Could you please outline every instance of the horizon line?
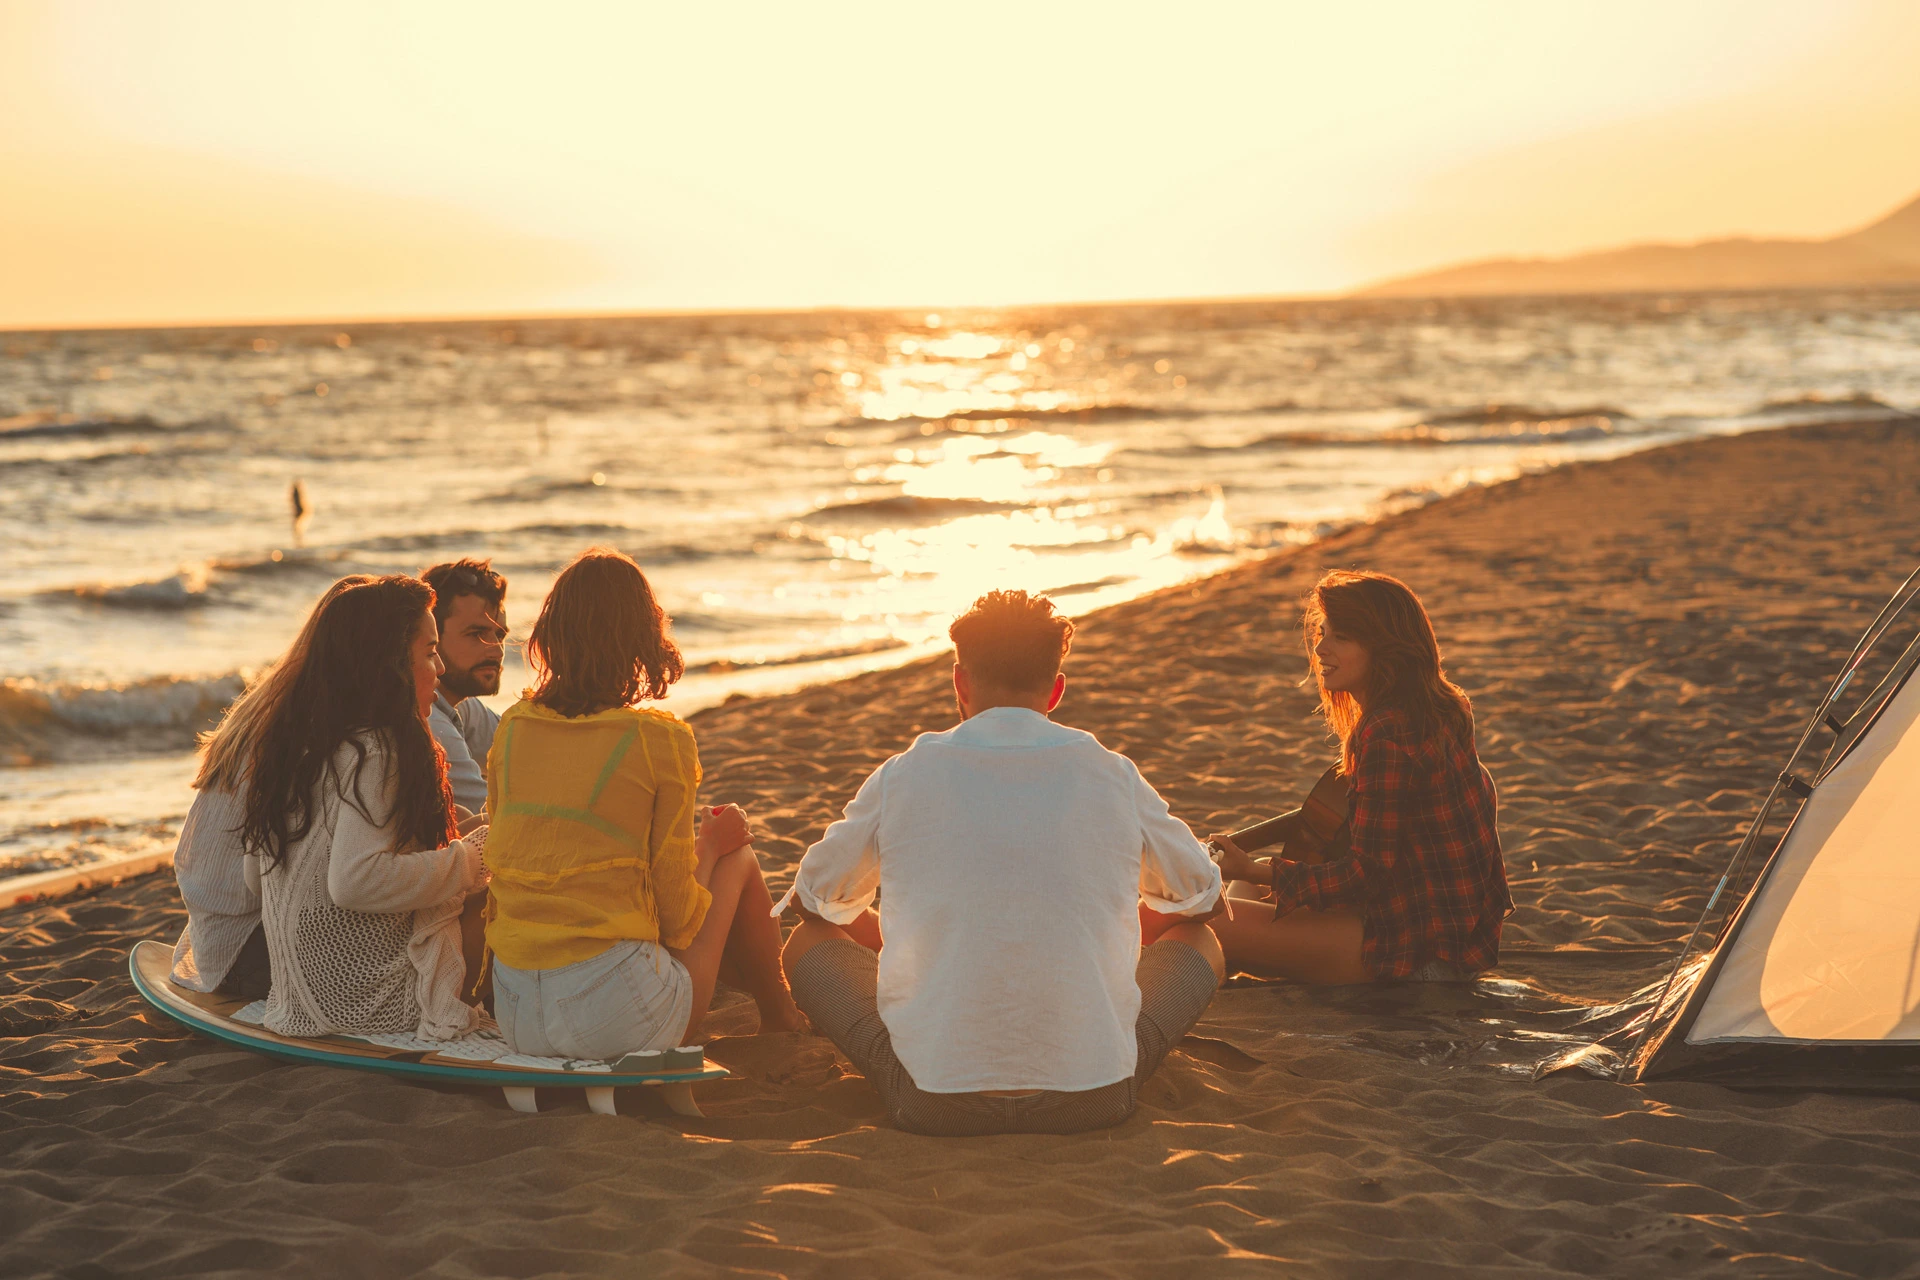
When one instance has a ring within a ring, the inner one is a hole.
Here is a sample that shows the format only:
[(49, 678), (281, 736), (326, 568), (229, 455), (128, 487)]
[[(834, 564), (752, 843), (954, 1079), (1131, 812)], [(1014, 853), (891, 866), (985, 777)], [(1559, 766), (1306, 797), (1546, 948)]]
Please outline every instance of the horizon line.
[(158, 329), (207, 329), (280, 328), (451, 323), (455, 324), (576, 319), (683, 318), (722, 316), (773, 316), (836, 313), (917, 312), (935, 314), (1044, 308), (1159, 306), (1228, 303), (1335, 301), (1354, 297), (1353, 291), (1292, 293), (1147, 297), (994, 303), (824, 304), (780, 306), (545, 309), (523, 311), (328, 315), (300, 318), (255, 317), (29, 324), (0, 324), (0, 334), (75, 332), (122, 332)]
[(1339, 292), (1254, 294), (1098, 299), (1047, 302), (874, 305), (823, 304), (808, 306), (645, 308), (339, 316), (147, 321), (84, 322), (31, 325), (0, 325), (0, 336), (47, 333), (109, 333), (183, 329), (317, 328), (422, 324), (474, 324), (572, 320), (665, 319), (725, 316), (790, 316), (823, 314), (926, 313), (934, 314), (1057, 308), (1184, 306), (1218, 304), (1341, 302), (1402, 304), (1428, 302), (1604, 297), (1787, 294), (1835, 291), (1912, 290), (1920, 285), (1909, 281), (1807, 283), (1734, 287), (1603, 289), (1489, 294), (1461, 293), (1370, 295), (1366, 292), (1385, 280)]

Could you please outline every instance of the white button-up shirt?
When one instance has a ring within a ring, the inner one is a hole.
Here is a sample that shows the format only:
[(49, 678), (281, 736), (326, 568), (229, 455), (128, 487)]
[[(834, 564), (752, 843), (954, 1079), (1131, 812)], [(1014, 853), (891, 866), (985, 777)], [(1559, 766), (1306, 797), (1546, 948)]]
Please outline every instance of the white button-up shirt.
[(838, 820), (809, 848), (777, 913), (796, 897), (805, 909), (836, 924), (854, 919), (880, 892), (884, 906), (877, 1003), (897, 1055), (921, 1090), (937, 1093), (1032, 1089), (1082, 1091), (1131, 1077), (1136, 1065), (1138, 901), (1167, 914), (1198, 913), (1214, 906), (1222, 880), (1201, 844), (1129, 761), (1084, 732), (1054, 724), (1035, 710), (1000, 706), (980, 713), (949, 731), (925, 734), (873, 772)]

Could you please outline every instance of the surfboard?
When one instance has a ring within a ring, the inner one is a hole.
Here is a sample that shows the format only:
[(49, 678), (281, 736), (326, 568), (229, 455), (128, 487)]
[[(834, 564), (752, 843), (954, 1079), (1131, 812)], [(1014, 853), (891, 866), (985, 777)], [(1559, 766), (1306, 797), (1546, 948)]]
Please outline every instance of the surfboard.
[(188, 990), (171, 981), (172, 948), (152, 940), (137, 943), (129, 955), (129, 973), (139, 994), (159, 1011), (202, 1035), (278, 1059), (451, 1083), (500, 1088), (514, 1111), (536, 1112), (538, 1088), (582, 1089), (592, 1112), (615, 1115), (615, 1088), (642, 1086), (658, 1088), (663, 1102), (678, 1115), (701, 1117), (691, 1089), (696, 1082), (723, 1079), (730, 1073), (697, 1050), (675, 1051), (698, 1054), (698, 1066), (663, 1065), (657, 1069), (644, 1060), (660, 1055), (629, 1055), (616, 1063), (531, 1057), (513, 1054), (491, 1029), (450, 1043), (427, 1042), (408, 1034), (362, 1037), (297, 1038), (279, 1035), (256, 1023), (259, 1003)]

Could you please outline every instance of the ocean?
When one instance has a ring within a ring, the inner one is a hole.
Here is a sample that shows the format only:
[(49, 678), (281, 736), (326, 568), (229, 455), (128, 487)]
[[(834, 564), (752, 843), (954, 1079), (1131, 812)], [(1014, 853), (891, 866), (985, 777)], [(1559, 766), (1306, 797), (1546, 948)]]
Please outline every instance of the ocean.
[[(1039, 589), (1079, 614), (1478, 484), (1697, 436), (1920, 407), (1920, 289), (1539, 299), (1281, 301), (0, 333), (0, 877), (168, 848), (189, 802), (193, 736), (280, 650), (325, 585), (345, 573), (416, 572), (439, 559), (487, 555), (508, 578), (513, 635), (523, 636), (556, 572), (586, 546), (615, 545), (641, 562), (669, 610), (690, 671), (667, 705), (684, 713), (732, 696), (790, 688), (937, 651), (952, 615), (990, 587)], [(527, 682), (518, 654), (510, 650), (499, 707)], [(295, 523), (288, 495), (297, 482), (309, 514)]]

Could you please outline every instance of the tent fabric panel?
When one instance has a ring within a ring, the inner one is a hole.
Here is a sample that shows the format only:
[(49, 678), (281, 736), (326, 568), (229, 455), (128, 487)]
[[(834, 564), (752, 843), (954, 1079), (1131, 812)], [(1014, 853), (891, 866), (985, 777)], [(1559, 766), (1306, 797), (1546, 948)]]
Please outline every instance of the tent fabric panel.
[(1685, 1040), (1689, 1045), (1736, 1041), (1889, 1043), (1920, 1040), (1920, 679), (1909, 679), (1864, 737), (1816, 788), (1790, 830)]

